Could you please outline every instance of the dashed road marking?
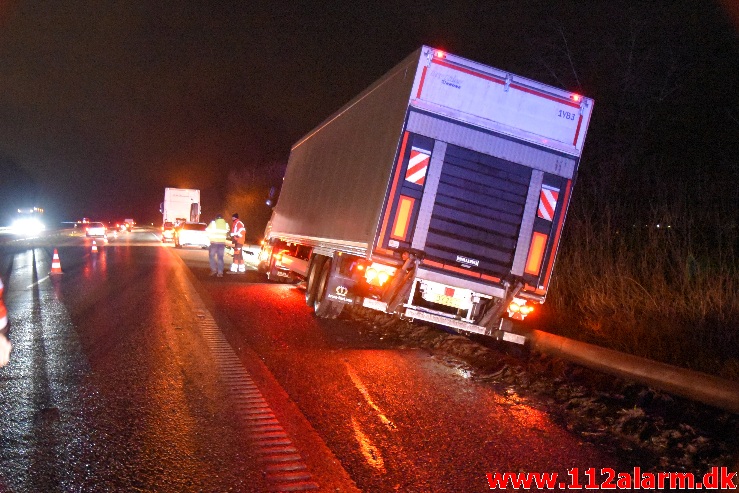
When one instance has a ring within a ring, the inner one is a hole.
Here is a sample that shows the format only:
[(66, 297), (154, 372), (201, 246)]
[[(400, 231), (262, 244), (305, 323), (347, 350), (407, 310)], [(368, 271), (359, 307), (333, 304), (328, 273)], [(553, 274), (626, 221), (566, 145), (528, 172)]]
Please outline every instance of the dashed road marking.
[(29, 289), (35, 286), (36, 285), (41, 283), (46, 280), (50, 278), (50, 275), (47, 275), (47, 276), (38, 280), (25, 288), (28, 289)]

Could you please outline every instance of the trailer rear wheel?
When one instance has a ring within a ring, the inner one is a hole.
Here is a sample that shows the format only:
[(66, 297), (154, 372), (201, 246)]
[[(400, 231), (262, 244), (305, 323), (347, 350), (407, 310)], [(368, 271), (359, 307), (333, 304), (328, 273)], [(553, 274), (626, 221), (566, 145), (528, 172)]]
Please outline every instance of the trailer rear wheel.
[(307, 306), (313, 306), (316, 298), (317, 286), (318, 280), (325, 257), (316, 255), (310, 265), (308, 273), (306, 277), (306, 289), (305, 298)]
[(332, 260), (328, 259), (322, 263), (317, 280), (315, 294), (315, 299), (313, 305), (316, 316), (320, 318), (335, 318), (340, 314), (343, 309), (343, 304), (328, 299), (326, 290), (328, 285), (332, 264)]

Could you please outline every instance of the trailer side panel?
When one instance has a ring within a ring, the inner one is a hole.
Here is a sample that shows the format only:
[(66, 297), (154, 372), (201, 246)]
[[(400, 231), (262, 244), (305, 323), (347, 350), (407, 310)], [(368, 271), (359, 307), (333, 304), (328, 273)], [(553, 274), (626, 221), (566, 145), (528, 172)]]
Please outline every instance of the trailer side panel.
[(301, 140), (292, 149), (280, 196), (271, 225), (271, 235), (297, 235), (306, 237), (332, 239), (368, 245), (373, 241), (405, 119), (411, 88), (413, 84), (419, 57), (417, 51)]

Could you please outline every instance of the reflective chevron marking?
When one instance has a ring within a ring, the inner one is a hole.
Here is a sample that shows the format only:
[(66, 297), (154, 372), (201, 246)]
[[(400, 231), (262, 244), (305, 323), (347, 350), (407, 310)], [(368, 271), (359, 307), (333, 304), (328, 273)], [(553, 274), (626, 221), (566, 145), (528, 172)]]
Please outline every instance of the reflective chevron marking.
[(427, 151), (413, 147), (411, 153), (406, 173), (405, 180), (415, 184), (422, 185), (424, 184), (427, 171), (430, 160), (430, 153)]
[(555, 210), (559, 194), (559, 189), (542, 185), (542, 186), (538, 211), (538, 217), (551, 221), (553, 220)]

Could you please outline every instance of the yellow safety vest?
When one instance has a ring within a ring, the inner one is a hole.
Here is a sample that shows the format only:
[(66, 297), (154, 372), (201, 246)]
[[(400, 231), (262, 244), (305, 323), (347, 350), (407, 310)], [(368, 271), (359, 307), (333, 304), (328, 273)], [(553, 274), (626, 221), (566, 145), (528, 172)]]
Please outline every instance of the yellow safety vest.
[(227, 222), (222, 218), (217, 218), (210, 223), (206, 229), (209, 239), (211, 243), (220, 243), (225, 244), (227, 239), (227, 235), (230, 229)]

